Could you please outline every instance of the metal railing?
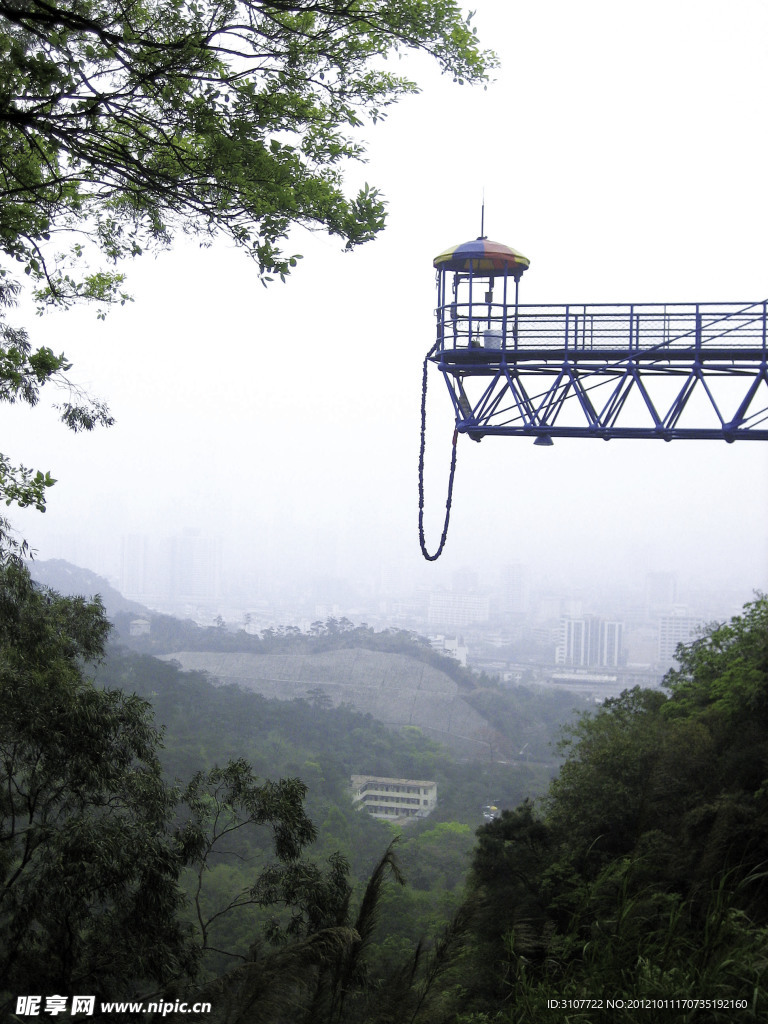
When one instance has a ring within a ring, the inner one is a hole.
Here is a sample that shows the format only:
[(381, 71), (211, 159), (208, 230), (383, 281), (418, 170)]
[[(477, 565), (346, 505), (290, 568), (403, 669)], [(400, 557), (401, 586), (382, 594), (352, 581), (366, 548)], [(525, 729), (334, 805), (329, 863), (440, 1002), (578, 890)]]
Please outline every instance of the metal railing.
[(437, 309), (438, 342), (443, 350), (462, 348), (504, 349), (518, 352), (554, 349), (569, 352), (619, 350), (627, 352), (689, 353), (709, 349), (758, 350), (766, 354), (768, 300), (748, 303), (521, 305), (517, 307), (495, 303), (471, 307), (466, 303), (452, 303)]

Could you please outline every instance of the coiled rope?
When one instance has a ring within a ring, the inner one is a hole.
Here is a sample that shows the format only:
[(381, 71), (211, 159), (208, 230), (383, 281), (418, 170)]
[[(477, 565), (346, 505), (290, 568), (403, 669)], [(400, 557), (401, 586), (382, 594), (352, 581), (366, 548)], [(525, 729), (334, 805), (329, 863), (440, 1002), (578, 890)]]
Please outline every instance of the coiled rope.
[(434, 554), (430, 554), (427, 549), (424, 532), (424, 472), (426, 425), (426, 406), (428, 367), (430, 356), (436, 351), (437, 342), (430, 350), (425, 357), (423, 367), (421, 413), (421, 429), (419, 463), (419, 538), (422, 555), (429, 561), (434, 561), (439, 558), (445, 545), (449, 524), (452, 502), (452, 495), (456, 465), (458, 430), (454, 429), (452, 444), (452, 453), (449, 477), (445, 519), (439, 546)]

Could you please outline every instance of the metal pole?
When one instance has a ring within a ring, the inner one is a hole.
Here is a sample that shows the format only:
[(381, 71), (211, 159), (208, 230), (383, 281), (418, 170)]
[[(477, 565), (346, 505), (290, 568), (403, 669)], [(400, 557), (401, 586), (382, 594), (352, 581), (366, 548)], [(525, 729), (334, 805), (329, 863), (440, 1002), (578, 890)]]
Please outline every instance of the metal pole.
[(508, 268), (505, 263), (504, 272), (503, 299), (502, 334), (502, 338), (503, 340), (502, 347), (506, 352), (507, 346), (507, 294)]
[(517, 351), (517, 300), (520, 289), (520, 274), (516, 272), (515, 277), (515, 328), (513, 333), (515, 341), (515, 351)]

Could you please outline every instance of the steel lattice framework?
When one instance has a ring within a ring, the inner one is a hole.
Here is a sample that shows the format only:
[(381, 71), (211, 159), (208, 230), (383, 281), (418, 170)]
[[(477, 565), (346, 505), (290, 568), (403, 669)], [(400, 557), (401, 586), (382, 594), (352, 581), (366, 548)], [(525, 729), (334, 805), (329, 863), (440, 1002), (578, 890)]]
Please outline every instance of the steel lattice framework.
[(485, 435), (523, 435), (547, 445), (555, 437), (640, 438), (677, 439), (768, 440), (767, 302), (725, 303), (518, 305), (518, 282), (529, 261), (516, 251), (482, 238), (437, 256), (437, 340), (427, 358), (443, 373), (454, 405), (457, 430), (479, 441)]
[[(531, 436), (538, 445), (552, 445), (554, 437), (662, 439), (768, 440), (768, 301), (733, 303), (520, 305), (518, 284), (530, 261), (518, 251), (482, 237), (445, 250), (433, 260), (437, 273), (437, 336), (423, 363), (419, 473), (419, 540), (424, 557), (434, 562), (444, 549), (450, 517), (456, 462), (456, 439), (460, 432), (479, 442), (486, 435)], [(432, 363), (442, 372), (452, 400), (456, 420), (443, 531), (435, 553), (428, 552), (424, 534), (424, 466), (428, 364)]]
[(438, 346), (430, 358), (444, 374), (455, 408), (457, 429), (477, 439), (487, 434), (543, 437), (658, 438), (669, 440), (684, 438), (768, 440), (768, 397), (767, 324), (768, 303), (520, 306), (500, 313), (492, 307), (478, 322), (478, 308), (463, 321), (458, 316), (439, 320)]

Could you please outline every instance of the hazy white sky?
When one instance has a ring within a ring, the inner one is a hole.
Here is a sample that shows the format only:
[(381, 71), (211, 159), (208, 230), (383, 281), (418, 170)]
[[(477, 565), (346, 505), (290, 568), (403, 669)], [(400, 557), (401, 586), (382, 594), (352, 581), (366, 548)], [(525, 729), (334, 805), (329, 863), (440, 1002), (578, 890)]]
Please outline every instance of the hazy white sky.
[[(408, 579), (437, 580), (458, 567), (524, 561), (536, 572), (594, 572), (608, 579), (667, 567), (701, 580), (732, 578), (745, 592), (768, 584), (768, 444), (559, 441), (547, 450), (513, 438), (460, 439), (454, 510), (446, 553), (434, 567), (423, 562), (416, 535), (421, 360), (433, 341), (434, 255), (479, 233), (481, 194), (486, 191), (486, 234), (526, 253), (532, 264), (521, 285), (522, 302), (740, 301), (768, 295), (768, 204), (765, 187), (768, 7), (757, 0), (652, 0), (634, 5), (605, 0), (474, 1), (479, 36), (502, 58), (496, 82), (486, 90), (455, 86), (421, 58), (404, 63), (424, 91), (393, 109), (386, 124), (366, 128), (370, 162), (349, 168), (350, 188), (366, 180), (382, 188), (390, 203), (389, 226), (380, 239), (348, 255), (330, 238), (296, 231), (290, 248), (305, 255), (290, 282), (263, 290), (247, 258), (221, 244), (206, 252), (183, 240), (170, 253), (131, 264), (128, 283), (136, 301), (99, 322), (88, 310), (48, 316), (29, 324), (34, 341), (65, 350), (75, 363), (74, 377), (109, 403), (118, 422), (109, 432), (71, 436), (48, 410), (2, 409), (3, 451), (58, 477), (46, 515), (14, 512), (13, 519), (45, 559), (59, 552), (60, 536), (78, 534), (117, 553), (124, 533), (164, 534), (191, 527), (223, 536), (228, 564), (288, 572), (347, 571), (393, 564)], [(450, 449), (450, 402), (437, 375), (432, 381), (428, 450), (430, 546), (439, 538)]]

